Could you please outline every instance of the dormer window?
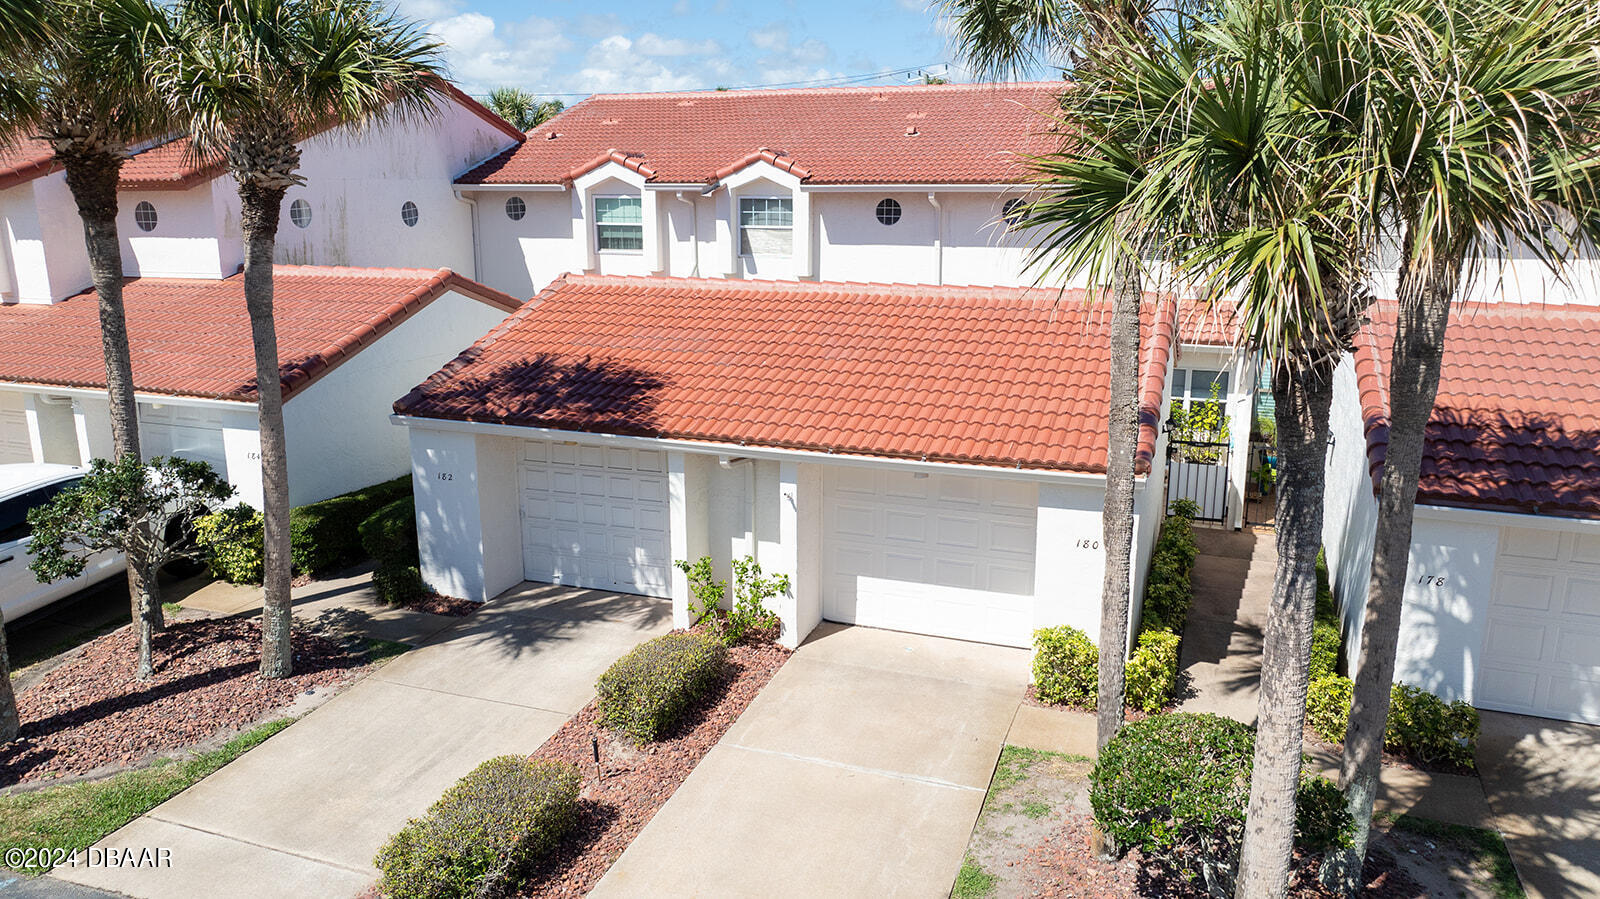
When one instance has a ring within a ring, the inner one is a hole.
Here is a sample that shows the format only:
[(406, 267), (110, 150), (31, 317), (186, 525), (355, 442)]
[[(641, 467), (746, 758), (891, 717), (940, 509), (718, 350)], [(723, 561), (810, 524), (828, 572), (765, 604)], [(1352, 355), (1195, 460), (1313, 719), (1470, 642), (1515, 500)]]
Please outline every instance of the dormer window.
[(642, 204), (640, 196), (599, 196), (594, 198), (594, 208), (596, 247), (603, 252), (641, 253), (644, 247)]
[(793, 199), (786, 197), (740, 197), (739, 202), (740, 240), (740, 254), (748, 256), (791, 256), (793, 249)]

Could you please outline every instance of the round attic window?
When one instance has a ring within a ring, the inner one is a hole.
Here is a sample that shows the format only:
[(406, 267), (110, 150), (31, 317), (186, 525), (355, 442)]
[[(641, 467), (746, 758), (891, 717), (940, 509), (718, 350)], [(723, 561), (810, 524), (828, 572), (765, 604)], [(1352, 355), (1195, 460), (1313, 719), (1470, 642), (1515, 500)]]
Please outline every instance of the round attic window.
[(313, 217), (313, 212), (309, 203), (304, 199), (295, 199), (290, 207), (290, 217), (293, 224), (302, 229), (309, 227)]
[(401, 215), (403, 223), (408, 227), (413, 227), (418, 223), (420, 216), (419, 210), (417, 206), (414, 202), (408, 200), (403, 203), (401, 210)]
[(505, 211), (507, 216), (510, 220), (519, 221), (525, 217), (527, 210), (525, 202), (520, 196), (510, 196), (505, 203)]
[(135, 206), (134, 213), (135, 224), (141, 231), (150, 232), (156, 228), (158, 221), (158, 214), (156, 208), (147, 201), (141, 201)]
[(903, 211), (901, 205), (896, 199), (886, 198), (878, 202), (875, 211), (877, 221), (886, 226), (891, 226), (895, 224), (901, 219)]
[(1002, 211), (1002, 217), (1008, 225), (1013, 226), (1017, 225), (1022, 219), (1024, 212), (1024, 201), (1020, 199), (1014, 198), (1008, 200), (1003, 204)]

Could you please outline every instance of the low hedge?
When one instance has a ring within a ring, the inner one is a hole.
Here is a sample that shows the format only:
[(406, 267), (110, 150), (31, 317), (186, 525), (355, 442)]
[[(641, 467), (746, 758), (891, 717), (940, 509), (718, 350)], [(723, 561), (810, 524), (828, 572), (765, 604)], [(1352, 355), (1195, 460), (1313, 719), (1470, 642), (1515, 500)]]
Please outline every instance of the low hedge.
[(384, 566), (373, 571), (372, 582), (374, 592), (381, 601), (391, 605), (405, 605), (422, 599), (429, 591), (418, 566), (413, 565), (401, 567)]
[(408, 475), (325, 500), (292, 509), (290, 519), (291, 551), (295, 572), (302, 574), (315, 574), (360, 561), (364, 556), (360, 531), (361, 524), (377, 510), (408, 494), (411, 490), (412, 478)]
[(1336, 674), (1342, 642), (1342, 634), (1337, 624), (1317, 620), (1313, 627), (1310, 661), (1310, 677), (1314, 679), (1324, 676)]
[[(1185, 877), (1198, 879), (1216, 894), (1231, 894), (1248, 803), (1255, 737), (1253, 727), (1217, 715), (1178, 713), (1158, 715), (1125, 724), (1101, 751), (1090, 778), (1090, 802), (1097, 823), (1119, 847), (1139, 847), (1146, 858)], [(1301, 784), (1297, 804), (1297, 843), (1311, 853), (1347, 843), (1351, 822), (1337, 787), (1322, 778), (1307, 778)]]
[(419, 565), (419, 557), (414, 498), (409, 493), (379, 508), (359, 524), (358, 533), (363, 550), (370, 557), (378, 561), (380, 566), (401, 568)]
[(581, 776), (572, 764), (504, 755), (483, 763), (447, 790), (422, 818), (412, 819), (379, 851), (373, 863), (382, 873), (379, 888), (392, 899), (443, 899), (447, 897), (496, 897), (513, 895), (530, 863), (550, 852), (571, 829), (576, 819)]
[(260, 512), (245, 503), (223, 509), (197, 519), (195, 523), (196, 543), (206, 551), (208, 568), (213, 576), (233, 584), (258, 584), (262, 582), (264, 565), (264, 521)]
[(1142, 628), (1154, 630), (1164, 629), (1181, 634), (1193, 599), (1192, 574), (1198, 551), (1191, 519), (1183, 515), (1175, 514), (1168, 517), (1163, 523), (1152, 551), (1149, 576), (1145, 588), (1142, 616)]
[(690, 707), (709, 692), (724, 676), (728, 651), (716, 637), (692, 633), (672, 633), (644, 642), (614, 663), (597, 682), (597, 706), (600, 723), (626, 734), (641, 742), (655, 741), (668, 733)]
[[(1396, 683), (1391, 689), (1390, 708), (1385, 730), (1385, 748), (1429, 765), (1447, 765), (1463, 768), (1473, 767), (1480, 722), (1478, 711), (1462, 700), (1448, 702), (1423, 689)], [(1320, 738), (1333, 743), (1342, 742), (1347, 731), (1353, 698), (1353, 682), (1348, 678), (1334, 674), (1318, 678), (1310, 684), (1307, 701), (1307, 721)]]
[(1127, 705), (1148, 713), (1158, 712), (1172, 702), (1176, 690), (1181, 638), (1169, 630), (1146, 630), (1140, 636), (1134, 652), (1126, 666), (1125, 685)]
[(1098, 693), (1098, 648), (1083, 632), (1070, 626), (1064, 625), (1036, 630), (1034, 636), (1033, 678), (1038, 699), (1044, 703), (1069, 705), (1088, 710), (1095, 709)]

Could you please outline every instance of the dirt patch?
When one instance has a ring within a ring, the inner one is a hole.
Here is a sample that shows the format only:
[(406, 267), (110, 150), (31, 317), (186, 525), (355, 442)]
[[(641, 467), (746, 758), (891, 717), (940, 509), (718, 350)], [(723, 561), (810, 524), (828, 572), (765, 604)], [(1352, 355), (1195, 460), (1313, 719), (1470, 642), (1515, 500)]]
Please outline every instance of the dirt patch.
[(477, 611), (484, 603), (435, 593), (428, 593), (419, 599), (409, 603), (405, 603), (401, 607), (416, 611), (437, 615), (453, 617), (466, 617)]
[[(595, 706), (592, 702), (562, 726), (532, 757), (568, 761), (578, 766), (583, 776), (578, 826), (556, 851), (533, 871), (524, 895), (535, 897), (581, 897), (589, 891), (790, 656), (790, 651), (771, 644), (737, 646), (729, 650), (729, 670), (723, 685), (709, 695), (668, 739), (639, 747), (597, 726)], [(598, 766), (593, 758), (597, 741), (600, 760)]]
[[(1110, 862), (1098, 860), (1090, 850), (1091, 813), (1088, 800), (1090, 761), (1084, 758), (1006, 746), (967, 850), (966, 863), (953, 895), (957, 899), (989, 897), (1174, 897), (1202, 899), (1208, 895), (1197, 885), (1167, 874), (1133, 850)], [(1471, 899), (1497, 897), (1484, 863), (1464, 844), (1398, 829), (1376, 831), (1365, 869), (1363, 896), (1397, 899), (1449, 896)], [(1318, 859), (1297, 855), (1294, 881), (1289, 895), (1301, 899), (1333, 899), (1316, 880)]]
[[(1382, 757), (1382, 765), (1387, 768), (1402, 768), (1428, 773), (1459, 775), (1477, 777), (1479, 773), (1475, 766), (1462, 766), (1444, 762), (1426, 762), (1404, 753), (1397, 753), (1385, 747)], [(1320, 751), (1335, 759), (1342, 757), (1343, 751), (1342, 742), (1328, 742), (1307, 724), (1304, 729), (1304, 741), (1307, 746)]]
[(0, 748), (0, 787), (100, 772), (137, 765), (155, 757), (239, 731), (281, 711), (309, 691), (346, 685), (365, 663), (364, 655), (299, 626), (293, 637), (295, 676), (273, 682), (258, 677), (261, 639), (259, 620), (230, 619), (176, 620), (154, 638), (155, 676), (143, 682), (135, 678), (136, 645), (128, 626), (87, 643), (17, 697), (22, 726), (19, 739)]

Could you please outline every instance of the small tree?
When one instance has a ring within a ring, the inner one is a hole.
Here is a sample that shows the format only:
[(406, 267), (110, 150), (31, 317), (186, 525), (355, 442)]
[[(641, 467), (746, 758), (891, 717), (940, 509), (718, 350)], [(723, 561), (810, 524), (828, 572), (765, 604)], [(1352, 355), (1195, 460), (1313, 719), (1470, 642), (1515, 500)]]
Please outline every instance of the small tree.
[(151, 640), (161, 605), (157, 573), (172, 560), (198, 558), (203, 552), (193, 540), (193, 522), (235, 493), (206, 463), (160, 456), (145, 465), (128, 456), (114, 461), (94, 460), (91, 470), (78, 485), (57, 495), (51, 502), (30, 511), (27, 518), (33, 534), (31, 570), (42, 583), (81, 574), (90, 558), (102, 552), (122, 552), (142, 568), (134, 573), (140, 588), (139, 616), (134, 623), (138, 636), (138, 678), (145, 679), (152, 675)]

